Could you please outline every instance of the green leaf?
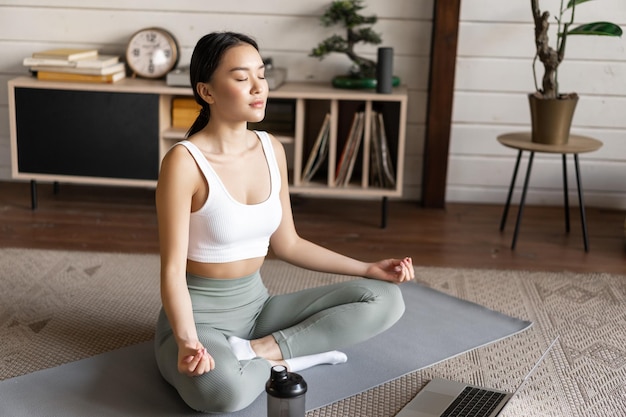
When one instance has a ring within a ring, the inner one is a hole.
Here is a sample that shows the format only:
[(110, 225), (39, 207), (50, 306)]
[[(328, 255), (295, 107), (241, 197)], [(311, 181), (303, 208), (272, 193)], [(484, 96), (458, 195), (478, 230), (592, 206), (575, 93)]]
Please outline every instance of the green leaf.
[(570, 0), (568, 3), (566, 8), (564, 9), (566, 10), (571, 8), (575, 6), (574, 5), (578, 6), (579, 4), (584, 3), (592, 0)]
[[(591, 35), (610, 36), (621, 37), (623, 32), (621, 28), (617, 25), (613, 23), (607, 22), (594, 22), (592, 23), (584, 24), (568, 30), (567, 35)], [(581, 1), (590, 1), (588, 0), (578, 0)]]

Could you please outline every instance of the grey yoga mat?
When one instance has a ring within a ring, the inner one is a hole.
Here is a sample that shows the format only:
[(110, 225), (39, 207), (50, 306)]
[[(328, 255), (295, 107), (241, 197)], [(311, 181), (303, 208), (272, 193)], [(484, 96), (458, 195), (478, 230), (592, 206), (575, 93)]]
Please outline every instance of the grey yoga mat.
[[(345, 350), (349, 358), (347, 364), (319, 366), (300, 372), (308, 384), (306, 404), (308, 410), (315, 409), (359, 393), (419, 369), (427, 367), (475, 348), (491, 343), (527, 329), (532, 323), (504, 315), (470, 302), (455, 298), (411, 281), (401, 286), (407, 309), (403, 317), (392, 328), (370, 340)], [(151, 341), (15, 378), (0, 381), (0, 415), (16, 417), (66, 417), (101, 416), (170, 417), (199, 415), (184, 404), (175, 391), (161, 379), (155, 364)], [(245, 410), (227, 415), (231, 417), (258, 417), (266, 415), (266, 398), (264, 393)]]

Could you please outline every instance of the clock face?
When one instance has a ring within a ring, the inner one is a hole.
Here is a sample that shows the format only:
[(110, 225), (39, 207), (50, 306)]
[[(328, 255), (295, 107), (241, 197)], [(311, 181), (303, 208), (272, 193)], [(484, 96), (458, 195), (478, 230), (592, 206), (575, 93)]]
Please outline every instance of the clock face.
[(128, 44), (126, 52), (126, 61), (132, 71), (138, 76), (149, 78), (160, 78), (165, 76), (169, 72), (174, 69), (178, 61), (179, 56), (177, 43), (174, 37), (168, 31), (158, 28), (148, 28), (136, 32), (131, 38)]

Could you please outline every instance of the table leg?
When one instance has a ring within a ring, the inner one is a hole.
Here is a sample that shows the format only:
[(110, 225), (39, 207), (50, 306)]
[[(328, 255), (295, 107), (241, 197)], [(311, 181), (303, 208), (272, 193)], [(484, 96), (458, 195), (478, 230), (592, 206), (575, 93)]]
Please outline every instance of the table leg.
[(516, 224), (512, 243), (511, 248), (512, 250), (515, 249), (518, 233), (519, 228), (521, 221), (529, 181), (531, 172), (532, 165), (534, 157), (534, 153), (535, 152), (531, 151), (528, 163), (527, 171), (520, 202)]
[(507, 217), (508, 217), (508, 213), (513, 192), (515, 183), (522, 154), (521, 149), (518, 154), (510, 185), (507, 198), (500, 225), (500, 231), (503, 231), (505, 226)]
[(578, 191), (578, 195), (582, 228), (585, 252), (589, 252), (586, 218), (584, 203), (583, 198), (583, 193), (581, 183), (581, 178), (579, 166), (578, 154), (574, 154), (575, 167), (576, 173), (576, 178)]
[(566, 154), (562, 154), (563, 176), (564, 203), (565, 216), (566, 228), (566, 233), (570, 233), (570, 212), (569, 207), (568, 188), (567, 169)]

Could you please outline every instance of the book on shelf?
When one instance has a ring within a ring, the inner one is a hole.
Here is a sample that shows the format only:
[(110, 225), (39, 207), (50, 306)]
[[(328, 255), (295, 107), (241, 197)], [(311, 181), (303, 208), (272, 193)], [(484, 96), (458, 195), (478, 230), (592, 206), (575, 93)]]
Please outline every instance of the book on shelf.
[(68, 48), (56, 48), (32, 53), (32, 58), (45, 59), (55, 59), (62, 60), (71, 61), (89, 58), (94, 58), (98, 56), (98, 49)]
[(193, 123), (196, 119), (202, 106), (197, 103), (193, 97), (175, 97), (172, 99), (171, 114), (172, 119), (171, 122), (172, 127), (181, 128), (190, 128)]
[(125, 63), (117, 63), (109, 66), (99, 68), (83, 67), (63, 67), (42, 65), (32, 66), (30, 67), (30, 71), (33, 72), (45, 71), (50, 72), (60, 72), (72, 74), (102, 75), (107, 75), (123, 71), (125, 70)]
[(355, 113), (352, 123), (337, 166), (335, 184), (337, 186), (344, 186), (349, 183), (362, 139), (363, 135), (365, 114), (361, 111)]
[(343, 180), (343, 185), (346, 185), (350, 182), (355, 164), (359, 150), (363, 137), (364, 132), (365, 116), (364, 112), (360, 112), (357, 126), (355, 135), (348, 151), (348, 155), (346, 172), (345, 176)]
[(37, 79), (41, 80), (52, 81), (80, 82), (97, 83), (114, 83), (126, 77), (126, 70), (111, 74), (103, 75), (79, 74), (75, 74), (63, 72), (43, 71), (37, 71)]
[(23, 66), (29, 67), (42, 66), (64, 67), (75, 68), (103, 68), (118, 64), (120, 56), (116, 55), (98, 55), (95, 57), (71, 60), (54, 58), (37, 58), (27, 57), (23, 59)]
[(320, 129), (302, 173), (302, 180), (309, 183), (322, 164), (326, 159), (328, 153), (330, 128), (330, 113), (326, 113), (324, 120)]
[(383, 184), (381, 154), (380, 151), (380, 141), (378, 137), (378, 118), (375, 112), (372, 112), (370, 135), (370, 156), (369, 179), (369, 184), (372, 186), (376, 186)]
[(393, 164), (391, 154), (388, 143), (386, 133), (384, 121), (382, 113), (378, 113), (379, 127), (380, 146), (381, 154), (381, 158), (383, 170), (383, 176), (386, 188), (390, 188), (395, 187), (395, 177)]
[(201, 107), (196, 101), (194, 97), (173, 97), (172, 100), (172, 108), (177, 109), (190, 109), (199, 110)]
[(181, 114), (177, 113), (173, 115), (172, 120), (171, 126), (174, 128), (182, 128), (189, 129), (193, 124), (197, 118), (199, 113), (197, 111), (193, 113), (187, 113)]
[(378, 112), (373, 112), (371, 122), (371, 132), (370, 139), (371, 143), (370, 152), (370, 175), (369, 179), (370, 185), (385, 188), (391, 188), (395, 187), (395, 177), (393, 164), (387, 140), (383, 115)]

